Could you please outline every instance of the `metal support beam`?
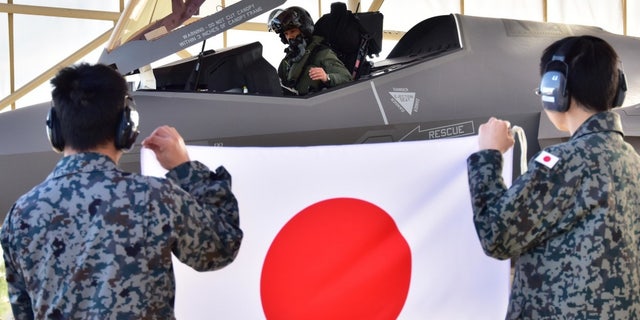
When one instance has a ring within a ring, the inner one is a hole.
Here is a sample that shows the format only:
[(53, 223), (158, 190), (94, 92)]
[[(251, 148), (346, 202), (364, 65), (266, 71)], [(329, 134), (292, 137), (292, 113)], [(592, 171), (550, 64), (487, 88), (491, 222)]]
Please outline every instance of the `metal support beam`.
[(74, 63), (108, 41), (113, 29), (110, 29), (74, 53), (62, 60), (52, 67), (4, 99), (0, 101), (0, 112), (9, 105), (15, 103), (15, 101), (22, 97), (52, 77), (58, 72), (60, 68), (68, 66)]
[(627, 10), (627, 2), (626, 0), (622, 0), (622, 4), (621, 2), (622, 8), (623, 26), (623, 35), (627, 36), (627, 17), (628, 19)]
[(371, 4), (368, 11), (371, 12), (379, 11), (382, 4), (383, 4), (384, 0), (374, 0)]
[(389, 40), (398, 41), (404, 36), (406, 32), (402, 31), (388, 30), (383, 30), (383, 40)]
[[(225, 49), (228, 45), (228, 33), (229, 32), (225, 31), (222, 33), (223, 41), (223, 46)], [(221, 0), (221, 10), (225, 8), (226, 8), (226, 0)]]
[(358, 7), (360, 3), (360, 1), (358, 0), (349, 0), (347, 3), (347, 9), (355, 13), (357, 9), (360, 10), (362, 9)]
[(88, 10), (47, 7), (26, 5), (8, 4), (0, 3), (0, 12), (14, 14), (37, 15), (56, 17), (75, 18), (83, 19), (100, 20), (117, 21), (120, 16), (120, 12), (112, 12)]
[[(12, 13), (8, 13), (8, 29), (9, 51), (9, 75), (10, 91), (12, 94), (15, 90), (15, 72), (14, 68), (15, 62), (14, 39), (14, 18)], [(11, 104), (11, 110), (15, 110), (16, 107), (15, 102)], [(8, 3), (11, 4), (13, 0), (9, 0)]]
[[(0, 112), (10, 105), (13, 111), (16, 107), (15, 102), (46, 81), (54, 75), (61, 66), (66, 66), (73, 63), (106, 42), (109, 38), (111, 30), (100, 36), (95, 40), (77, 51), (16, 91), (15, 88), (15, 63), (14, 40), (14, 15), (18, 14), (81, 19), (113, 21), (115, 23), (120, 18), (120, 12), (113, 12), (49, 7), (13, 4), (13, 0), (10, 0), (6, 3), (0, 3), (0, 13), (7, 13), (8, 17), (9, 61), (10, 95), (0, 101)], [(124, 0), (120, 0), (120, 7), (124, 9)]]
[[(264, 32), (268, 28), (266, 24), (267, 23), (245, 22), (233, 28), (233, 30), (254, 31)], [(406, 32), (402, 31), (388, 30), (383, 30), (383, 40), (399, 40)]]

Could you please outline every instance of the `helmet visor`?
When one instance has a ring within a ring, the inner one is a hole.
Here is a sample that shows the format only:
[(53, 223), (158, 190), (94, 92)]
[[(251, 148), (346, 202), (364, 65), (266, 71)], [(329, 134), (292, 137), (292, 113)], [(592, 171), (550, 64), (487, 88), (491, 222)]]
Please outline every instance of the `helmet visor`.
[(298, 13), (293, 10), (280, 10), (279, 12), (275, 12), (272, 19), (268, 22), (269, 31), (273, 31), (277, 33), (281, 33), (287, 30), (298, 27), (298, 29), (301, 25)]

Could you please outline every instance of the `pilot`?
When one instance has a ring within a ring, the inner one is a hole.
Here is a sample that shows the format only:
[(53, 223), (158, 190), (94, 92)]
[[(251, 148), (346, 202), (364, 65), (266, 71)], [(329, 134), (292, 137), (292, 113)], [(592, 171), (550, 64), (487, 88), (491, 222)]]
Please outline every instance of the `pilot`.
[(544, 148), (529, 163), (528, 170), (507, 188), (501, 177), (503, 161), (502, 154), (514, 145), (507, 121), (494, 118), (479, 126), (479, 150), (467, 159), (469, 183), (475, 228), (485, 253), (498, 259), (514, 259), (514, 276), (506, 319), (634, 319), (640, 315), (640, 157), (629, 143), (625, 143), (620, 115), (610, 109), (622, 105), (626, 84), (617, 53), (607, 42), (591, 35), (559, 39), (545, 49), (540, 58), (541, 81), (538, 90), (544, 111), (556, 128), (571, 135), (568, 141)]
[(3, 249), (9, 298), (15, 319), (174, 319), (175, 283), (172, 255), (198, 271), (216, 270), (230, 264), (237, 255), (243, 235), (240, 227), (237, 201), (231, 190), (231, 175), (221, 166), (214, 172), (200, 162), (190, 160), (184, 141), (175, 128), (161, 125), (142, 141), (142, 146), (152, 151), (161, 166), (167, 170), (166, 179), (125, 172), (117, 166), (124, 152), (132, 147), (138, 135), (137, 115), (132, 99), (128, 97), (126, 80), (110, 66), (84, 64), (63, 68), (51, 81), (53, 105), (50, 109), (46, 127), (52, 147), (63, 155), (50, 175), (40, 184), (18, 199), (7, 215), (0, 232), (0, 241)]
[(268, 24), (269, 30), (278, 33), (282, 42), (288, 46), (285, 50), (286, 55), (282, 60), (278, 68), (278, 74), (285, 94), (304, 95), (351, 81), (350, 73), (343, 63), (329, 47), (322, 43), (324, 38), (313, 34), (314, 23), (308, 12), (303, 8), (295, 6), (284, 10), (278, 9), (271, 12)]

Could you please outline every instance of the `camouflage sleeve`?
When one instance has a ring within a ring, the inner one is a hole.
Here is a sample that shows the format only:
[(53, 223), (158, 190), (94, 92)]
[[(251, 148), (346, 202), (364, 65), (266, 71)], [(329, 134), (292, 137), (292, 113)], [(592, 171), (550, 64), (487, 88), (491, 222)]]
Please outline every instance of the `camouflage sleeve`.
[(178, 236), (178, 244), (173, 250), (178, 259), (199, 271), (215, 270), (224, 267), (233, 261), (238, 253), (243, 235), (239, 225), (239, 212), (237, 200), (231, 190), (231, 177), (224, 167), (220, 167), (214, 172), (210, 171), (205, 165), (195, 160), (181, 165), (167, 172), (166, 177), (175, 182), (184, 190), (194, 197), (178, 199), (182, 203), (178, 205), (181, 215), (174, 223), (174, 227)]
[(9, 212), (0, 232), (0, 240), (3, 251), (3, 257), (5, 264), (5, 277), (8, 288), (9, 301), (14, 315), (14, 319), (19, 320), (29, 320), (34, 318), (31, 301), (27, 291), (26, 284), (22, 275), (19, 271), (19, 267), (14, 260), (15, 248), (22, 247), (13, 243), (13, 233), (11, 219), (13, 208)]
[[(584, 211), (574, 210), (576, 187), (580, 182), (580, 176), (561, 163), (551, 169), (531, 161), (527, 172), (517, 178), (508, 190), (501, 176), (503, 158), (498, 150), (483, 150), (473, 154), (467, 159), (468, 177), (475, 227), (482, 246), (487, 255), (500, 259), (506, 259), (517, 256), (557, 233), (572, 227)], [(578, 167), (573, 169), (579, 171)]]
[(331, 87), (336, 86), (351, 81), (351, 75), (349, 71), (345, 66), (342, 61), (338, 58), (332, 50), (327, 49), (327, 53), (323, 56), (321, 64), (330, 79), (329, 84), (326, 86)]

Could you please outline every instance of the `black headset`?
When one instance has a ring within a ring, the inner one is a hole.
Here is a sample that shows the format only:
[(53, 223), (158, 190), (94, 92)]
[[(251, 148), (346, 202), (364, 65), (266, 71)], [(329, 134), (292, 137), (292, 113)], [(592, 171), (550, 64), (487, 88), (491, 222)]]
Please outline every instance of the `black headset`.
[[(569, 71), (569, 66), (565, 60), (566, 55), (568, 54), (579, 37), (574, 37), (562, 44), (553, 55), (551, 60), (546, 65), (537, 92), (541, 97), (543, 107), (548, 110), (560, 112), (565, 112), (569, 109), (570, 101), (570, 94), (567, 87)], [(622, 105), (624, 101), (627, 89), (626, 78), (622, 69), (618, 68), (619, 81), (614, 100), (613, 107), (618, 107)]]
[[(129, 151), (135, 142), (139, 133), (138, 129), (139, 117), (138, 113), (136, 109), (134, 100), (130, 96), (126, 96), (124, 102), (124, 107), (119, 120), (116, 130), (115, 139), (114, 143), (116, 148), (125, 151)], [(64, 150), (65, 142), (62, 133), (60, 121), (55, 108), (52, 106), (49, 111), (46, 121), (46, 129), (47, 135), (52, 147), (55, 151), (60, 153)]]

